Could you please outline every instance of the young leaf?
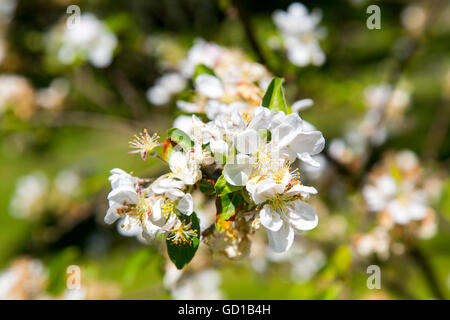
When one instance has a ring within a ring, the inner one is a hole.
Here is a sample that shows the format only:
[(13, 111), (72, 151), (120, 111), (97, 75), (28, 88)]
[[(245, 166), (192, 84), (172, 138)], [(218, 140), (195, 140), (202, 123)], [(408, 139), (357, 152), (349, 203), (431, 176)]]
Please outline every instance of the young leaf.
[(283, 79), (276, 77), (274, 77), (271, 81), (265, 93), (262, 101), (262, 105), (274, 111), (282, 111), (288, 114), (288, 106), (285, 99), (283, 87), (282, 88)]
[(185, 152), (189, 152), (194, 146), (194, 143), (187, 134), (183, 131), (179, 129), (175, 128), (171, 128), (168, 132), (168, 136), (171, 141), (179, 145)]
[(202, 179), (199, 184), (199, 188), (201, 192), (207, 195), (211, 195), (215, 194), (215, 189), (214, 185), (215, 185), (214, 181), (209, 179)]
[(206, 66), (207, 65), (202, 64), (198, 64), (195, 69), (192, 79), (195, 81), (196, 77), (202, 74), (210, 74), (208, 75), (216, 76), (213, 70)]
[(218, 179), (214, 187), (216, 193), (218, 197), (220, 197), (226, 194), (231, 193), (235, 191), (241, 190), (244, 187), (242, 186), (235, 186), (228, 183), (223, 175), (221, 175)]
[(233, 221), (237, 212), (243, 208), (244, 204), (244, 199), (240, 193), (230, 193), (222, 195), (221, 197), (216, 198), (216, 204), (217, 212), (215, 225), (217, 230), (220, 232), (222, 232), (229, 228)]
[(173, 240), (169, 239), (171, 232), (167, 232), (166, 241), (167, 251), (170, 259), (175, 265), (178, 269), (182, 269), (191, 261), (195, 254), (198, 248), (200, 240), (200, 230), (199, 221), (197, 217), (195, 211), (189, 217), (184, 215), (179, 219), (187, 225), (192, 221), (189, 231), (195, 232), (195, 236), (191, 237), (190, 241), (183, 242), (179, 243), (175, 243)]

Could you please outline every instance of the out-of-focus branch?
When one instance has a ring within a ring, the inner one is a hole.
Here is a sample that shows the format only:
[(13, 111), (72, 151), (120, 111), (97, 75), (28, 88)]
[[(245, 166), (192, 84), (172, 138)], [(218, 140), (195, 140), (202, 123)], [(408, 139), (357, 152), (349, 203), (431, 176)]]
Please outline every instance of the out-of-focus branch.
[(242, 3), (242, 0), (232, 0), (233, 6), (236, 10), (239, 18), (243, 26), (248, 40), (260, 63), (265, 65), (268, 69), (267, 61), (257, 40), (255, 35), (254, 30), (249, 17)]
[(446, 99), (441, 105), (436, 112), (435, 116), (432, 122), (431, 122), (429, 130), (423, 146), (422, 155), (426, 158), (432, 159), (437, 157), (440, 148), (444, 140), (447, 133), (449, 124), (450, 116), (450, 102)]
[(145, 127), (144, 124), (134, 121), (115, 116), (112, 116), (99, 113), (78, 111), (64, 111), (50, 116), (41, 117), (33, 119), (33, 123), (39, 126), (55, 127), (70, 126), (88, 127), (94, 129), (109, 131), (116, 131), (128, 134), (135, 132), (136, 128)]
[(111, 80), (116, 87), (120, 95), (126, 104), (130, 107), (130, 111), (137, 120), (146, 113), (146, 109), (137, 91), (129, 80), (123, 72), (123, 71), (117, 69), (113, 71), (110, 75)]
[(427, 283), (435, 298), (442, 300), (446, 299), (445, 298), (441, 289), (438, 281), (434, 272), (433, 271), (432, 267), (429, 263), (428, 259), (422, 252), (419, 248), (415, 247), (410, 252), (411, 256), (420, 268), (424, 276)]

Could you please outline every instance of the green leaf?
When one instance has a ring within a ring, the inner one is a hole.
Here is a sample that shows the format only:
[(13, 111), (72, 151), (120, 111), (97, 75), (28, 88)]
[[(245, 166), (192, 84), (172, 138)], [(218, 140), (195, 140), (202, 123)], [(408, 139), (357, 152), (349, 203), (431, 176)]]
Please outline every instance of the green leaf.
[(324, 279), (328, 279), (331, 280), (337, 277), (346, 275), (349, 270), (351, 265), (352, 259), (351, 249), (346, 245), (342, 245), (337, 248), (329, 259), (325, 268), (322, 275)]
[(259, 130), (259, 135), (261, 139), (261, 141), (263, 141), (267, 142), (267, 143), (271, 141), (272, 137), (271, 131), (267, 129), (263, 129)]
[(181, 215), (180, 220), (186, 224), (192, 223), (189, 230), (196, 232), (196, 236), (194, 236), (190, 242), (186, 242), (177, 244), (168, 238), (170, 231), (166, 235), (166, 239), (167, 251), (170, 259), (175, 265), (178, 269), (182, 269), (191, 261), (195, 254), (197, 250), (199, 245), (200, 229), (199, 221), (195, 212), (190, 215), (192, 216)]
[(283, 79), (276, 77), (271, 80), (271, 81), (265, 93), (262, 101), (262, 105), (268, 108), (273, 111), (282, 111), (288, 114), (288, 106), (285, 99), (283, 87), (282, 88)]
[(243, 189), (244, 186), (235, 186), (228, 183), (223, 175), (221, 175), (218, 179), (214, 187), (216, 193), (218, 197), (220, 197), (226, 194)]
[(199, 184), (199, 188), (201, 192), (207, 195), (211, 195), (215, 194), (215, 189), (214, 185), (215, 185), (213, 180), (207, 179), (202, 179)]
[(188, 152), (194, 147), (194, 143), (187, 134), (183, 131), (179, 129), (175, 128), (171, 128), (168, 132), (169, 139), (173, 142), (179, 145), (184, 151)]
[(240, 192), (236, 193), (231, 193), (225, 194), (220, 197), (216, 198), (216, 206), (217, 212), (215, 225), (217, 230), (220, 232), (222, 232), (229, 228), (233, 221), (236, 214), (241, 210), (244, 205), (244, 200)]
[(216, 76), (213, 70), (206, 66), (207, 65), (202, 64), (198, 64), (195, 69), (192, 79), (195, 81), (196, 77), (202, 74), (206, 74), (214, 76)]

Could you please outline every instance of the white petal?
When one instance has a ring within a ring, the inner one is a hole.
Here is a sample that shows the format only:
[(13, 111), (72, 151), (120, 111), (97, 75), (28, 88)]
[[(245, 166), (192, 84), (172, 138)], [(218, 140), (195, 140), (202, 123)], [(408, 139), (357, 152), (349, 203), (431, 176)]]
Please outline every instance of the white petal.
[(295, 202), (294, 211), (289, 211), (289, 221), (296, 229), (301, 230), (310, 230), (315, 228), (318, 224), (318, 217), (313, 208), (308, 204), (302, 201), (298, 200)]
[(233, 185), (237, 186), (241, 186), (245, 185), (248, 180), (248, 178), (252, 171), (253, 167), (250, 157), (246, 156), (247, 155), (238, 154), (236, 158), (230, 159), (230, 161), (234, 161), (237, 163), (227, 163), (224, 167), (223, 174), (227, 182)]
[(317, 194), (317, 190), (314, 187), (296, 184), (285, 193), (286, 196), (293, 196), (299, 194)]
[(225, 94), (224, 93), (222, 85), (220, 81), (217, 77), (211, 75), (205, 74), (200, 74), (195, 80), (195, 86), (198, 91), (203, 95), (208, 97), (212, 99), (216, 99), (221, 97)]
[(312, 99), (303, 99), (295, 102), (291, 107), (291, 108), (294, 113), (298, 113), (298, 112), (309, 108), (314, 105), (312, 104), (314, 103)]
[(120, 206), (117, 203), (113, 202), (112, 201), (112, 206), (108, 209), (106, 214), (104, 218), (105, 223), (110, 224), (114, 223), (116, 220), (120, 218), (120, 216), (117, 212), (117, 210)]
[(256, 152), (258, 150), (259, 146), (259, 135), (257, 131), (252, 129), (248, 129), (236, 135), (236, 148), (240, 153), (245, 154), (252, 154)]
[(138, 202), (138, 197), (135, 189), (131, 187), (126, 187), (121, 186), (116, 189), (112, 190), (108, 195), (107, 199), (118, 203), (121, 204), (125, 203), (130, 204), (134, 204)]
[(293, 243), (294, 239), (294, 230), (289, 224), (285, 223), (278, 231), (273, 231), (267, 230), (268, 239), (270, 248), (275, 252), (284, 252), (290, 249)]
[(161, 227), (155, 225), (149, 222), (147, 222), (145, 226), (145, 228), (143, 228), (142, 235), (146, 240), (153, 240), (161, 230)]
[(314, 155), (321, 152), (325, 145), (325, 140), (321, 132), (317, 131), (309, 131), (300, 133), (295, 137), (290, 145), (298, 154), (308, 153)]
[(259, 182), (258, 182), (253, 190), (252, 195), (252, 197), (255, 203), (258, 204), (270, 199), (272, 199), (278, 194), (280, 194), (284, 192), (284, 186), (275, 182), (276, 181), (270, 180), (263, 180)]
[(192, 214), (193, 210), (193, 205), (194, 207), (193, 200), (191, 194), (185, 194), (184, 196), (179, 202), (177, 206), (177, 209), (182, 213), (189, 216)]
[(269, 206), (265, 205), (261, 210), (259, 216), (261, 224), (267, 229), (273, 231), (277, 231), (282, 227), (283, 223), (284, 223), (279, 214), (275, 211), (271, 210)]
[(161, 210), (161, 207), (162, 201), (165, 199), (161, 198), (154, 203), (152, 207), (152, 211), (150, 217), (151, 222), (160, 224), (164, 216)]
[(310, 154), (305, 152), (306, 153), (299, 154), (301, 153), (297, 153), (297, 157), (302, 161), (313, 167), (318, 168), (320, 167), (320, 163), (318, 161), (314, 160)]

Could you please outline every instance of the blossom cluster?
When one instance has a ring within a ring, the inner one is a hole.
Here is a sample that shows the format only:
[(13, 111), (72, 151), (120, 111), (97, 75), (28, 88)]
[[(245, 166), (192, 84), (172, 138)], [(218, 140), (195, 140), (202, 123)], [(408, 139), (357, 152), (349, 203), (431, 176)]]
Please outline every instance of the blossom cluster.
[(318, 26), (322, 17), (320, 10), (315, 10), (309, 14), (307, 7), (301, 3), (295, 2), (288, 7), (287, 11), (277, 10), (273, 13), (273, 20), (277, 28), (281, 32), (284, 47), (286, 48), (288, 61), (297, 66), (302, 67), (310, 64), (318, 66), (322, 65), (325, 61), (326, 57), (319, 44), (319, 40), (326, 35), (326, 29)]
[[(257, 106), (260, 99), (272, 76), (264, 66), (251, 60), (239, 49), (229, 49), (212, 42), (208, 42), (202, 39), (197, 39), (187, 53), (185, 58), (178, 62), (177, 70), (168, 73), (157, 79), (155, 83), (147, 92), (148, 101), (155, 105), (163, 105), (168, 103), (172, 97), (184, 90), (189, 80), (194, 83), (195, 94), (178, 101), (177, 106), (183, 113), (204, 113), (212, 120), (218, 112), (243, 109), (248, 105)], [(200, 71), (204, 74), (199, 75)]]
[(329, 147), (329, 153), (332, 158), (351, 169), (359, 169), (366, 160), (367, 149), (372, 146), (380, 146), (385, 142), (389, 134), (396, 133), (404, 124), (404, 115), (406, 110), (410, 103), (411, 97), (406, 84), (395, 88), (388, 84), (381, 84), (379, 85), (371, 85), (364, 89), (364, 99), (367, 110), (362, 119), (357, 123), (353, 123), (341, 138), (336, 138), (331, 141)]
[(403, 248), (402, 241), (406, 239), (410, 241), (419, 238), (430, 238), (437, 232), (437, 221), (436, 214), (432, 206), (433, 202), (439, 198), (442, 186), (440, 180), (435, 176), (425, 174), (425, 169), (421, 166), (417, 157), (412, 151), (404, 150), (394, 153), (387, 153), (380, 165), (376, 165), (368, 177), (367, 184), (363, 187), (362, 192), (368, 211), (376, 214), (376, 223), (372, 230), (366, 234), (355, 236), (355, 243), (357, 252), (364, 256), (375, 252), (381, 258), (388, 258), (391, 250), (400, 254)]
[(67, 65), (71, 65), (81, 61), (89, 61), (95, 67), (100, 68), (104, 68), (110, 65), (113, 59), (114, 51), (118, 45), (118, 41), (116, 36), (108, 27), (105, 22), (99, 19), (92, 13), (82, 13), (74, 26), (69, 27), (66, 18), (46, 34), (47, 47), (50, 53), (55, 55), (60, 63)]
[(0, 271), (0, 300), (73, 300), (96, 299), (116, 299), (120, 292), (115, 284), (97, 281), (93, 280), (85, 281), (77, 288), (67, 288), (63, 290), (58, 295), (51, 291), (51, 276), (49, 270), (41, 260), (27, 256), (21, 256), (14, 259), (6, 269)]
[[(61, 220), (60, 223), (67, 226), (75, 224), (89, 215), (89, 202), (86, 198), (86, 179), (81, 173), (73, 168), (60, 170), (52, 181), (43, 171), (36, 171), (18, 178), (15, 189), (10, 202), (10, 211), (11, 215), (18, 219), (24, 219), (30, 221), (40, 221), (50, 213)], [(51, 237), (56, 237), (57, 232), (54, 230)]]
[[(170, 172), (153, 181), (137, 178), (120, 169), (112, 169), (110, 179), (112, 190), (108, 196), (109, 208), (104, 221), (111, 224), (120, 219), (120, 226), (125, 233), (135, 235), (143, 241), (150, 241), (160, 234), (165, 234), (169, 255), (178, 267), (183, 267), (188, 261), (180, 262), (177, 251), (196, 246), (201, 238), (198, 219), (194, 211), (192, 191), (199, 188), (204, 193), (215, 196), (217, 210), (215, 227), (219, 234), (205, 232), (205, 242), (214, 247), (222, 247), (211, 237), (228, 238), (226, 242), (239, 248), (240, 242), (248, 240), (248, 235), (262, 225), (266, 229), (270, 247), (277, 252), (287, 251), (293, 244), (295, 230), (311, 230), (317, 226), (318, 218), (313, 208), (306, 201), (311, 194), (317, 194), (317, 189), (302, 184), (299, 171), (292, 166), (296, 159), (311, 166), (320, 166), (311, 156), (321, 153), (325, 142), (321, 132), (305, 121), (296, 113), (289, 113), (290, 109), (285, 102), (281, 79), (273, 78), (260, 105), (240, 111), (231, 109), (228, 113), (217, 114), (213, 120), (205, 122), (195, 115), (191, 116), (190, 130), (185, 131), (175, 128), (168, 130), (168, 138), (161, 143), (158, 136), (145, 131), (129, 143), (144, 160), (149, 154), (167, 161)], [(220, 248), (232, 257), (232, 248)], [(204, 92), (214, 92), (215, 86), (210, 86)], [(161, 156), (155, 150), (162, 147)], [(197, 77), (211, 77), (203, 74)]]

